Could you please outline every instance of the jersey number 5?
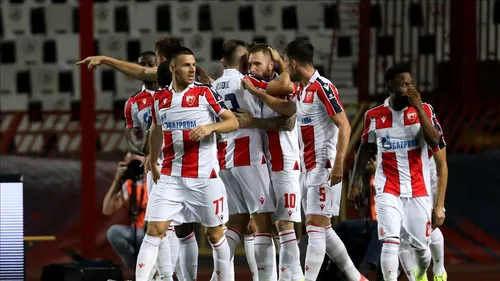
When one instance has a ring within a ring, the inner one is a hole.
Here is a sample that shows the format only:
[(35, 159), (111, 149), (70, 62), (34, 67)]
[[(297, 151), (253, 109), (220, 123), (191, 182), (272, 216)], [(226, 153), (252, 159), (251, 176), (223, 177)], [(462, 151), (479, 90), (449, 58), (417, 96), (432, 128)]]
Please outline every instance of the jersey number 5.
[(229, 108), (230, 106), (231, 111), (236, 112), (240, 108), (235, 94), (234, 93), (230, 93), (225, 95), (224, 99), (227, 103), (228, 100), (230, 103)]

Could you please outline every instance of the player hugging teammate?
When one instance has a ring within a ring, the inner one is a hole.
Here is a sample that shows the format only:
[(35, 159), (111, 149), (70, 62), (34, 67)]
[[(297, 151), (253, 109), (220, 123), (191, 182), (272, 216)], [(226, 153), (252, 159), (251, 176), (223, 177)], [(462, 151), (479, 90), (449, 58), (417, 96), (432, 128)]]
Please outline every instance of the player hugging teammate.
[[(159, 67), (148, 68), (107, 57), (90, 57), (80, 62), (92, 67), (104, 64), (137, 79), (159, 82), (161, 89), (150, 98), (152, 121), (149, 139), (147, 168), (151, 170), (151, 179), (156, 185), (151, 196), (147, 214), (149, 225), (137, 261), (136, 280), (146, 281), (157, 259), (161, 280), (172, 280), (176, 259), (167, 251), (171, 235), (167, 230), (172, 223), (196, 222), (203, 224), (213, 249), (214, 269), (212, 280), (235, 280), (231, 262), (236, 246), (243, 240), (253, 280), (308, 281), (316, 280), (326, 253), (338, 266), (349, 281), (367, 281), (354, 266), (343, 243), (331, 227), (331, 217), (339, 215), (344, 163), (351, 131), (337, 88), (313, 67), (314, 46), (304, 40), (294, 40), (287, 45), (283, 58), (270, 46), (263, 44), (248, 45), (240, 40), (227, 40), (223, 46), (223, 75), (213, 82), (197, 65), (192, 51), (175, 43), (166, 50), (157, 47), (156, 53)], [(376, 151), (379, 163), (375, 177), (376, 203), (382, 247), (382, 266), (385, 280), (396, 280), (399, 256), (404, 256), (404, 249), (414, 249), (416, 254), (415, 276), (421, 281), (430, 261), (426, 240), (432, 233), (429, 150), (434, 153), (437, 174), (434, 181), (438, 187), (434, 211), (435, 227), (444, 221), (444, 191), (446, 186), (445, 165), (445, 145), (439, 124), (430, 105), (421, 102), (409, 72), (392, 67), (385, 76), (390, 96), (383, 104), (366, 112), (362, 142), (357, 158), (350, 196), (355, 199), (359, 177), (369, 158)], [(301, 220), (301, 204), (304, 211), (309, 242), (303, 269), (300, 262), (294, 223)], [(196, 267), (192, 267), (182, 280), (196, 280)], [(275, 259), (275, 242), (279, 247), (279, 265)], [(195, 83), (196, 76), (212, 85)], [(447, 280), (443, 269), (434, 274)], [(411, 248), (398, 246), (406, 241)], [(187, 270), (178, 269), (178, 276)]]

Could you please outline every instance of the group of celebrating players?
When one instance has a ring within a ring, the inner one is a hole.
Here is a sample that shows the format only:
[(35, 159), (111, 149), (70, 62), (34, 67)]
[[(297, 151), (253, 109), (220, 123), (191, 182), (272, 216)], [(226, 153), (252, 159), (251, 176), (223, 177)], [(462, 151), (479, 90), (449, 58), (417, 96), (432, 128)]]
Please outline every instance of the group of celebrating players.
[[(88, 57), (77, 64), (87, 64), (89, 68), (105, 65), (146, 83), (142, 90), (127, 101), (125, 108), (129, 145), (132, 152), (147, 155), (145, 163), (150, 193), (146, 212), (147, 230), (137, 258), (136, 281), (147, 281), (154, 267), (163, 280), (173, 280), (174, 271), (179, 280), (196, 280), (198, 250), (191, 223), (201, 223), (213, 250), (214, 270), (211, 280), (234, 280), (233, 256), (237, 246), (243, 241), (253, 280), (308, 281), (316, 280), (326, 253), (336, 263), (350, 281), (367, 280), (354, 266), (343, 243), (331, 227), (331, 217), (339, 215), (344, 163), (351, 133), (351, 128), (335, 86), (315, 70), (313, 63), (314, 46), (304, 40), (294, 40), (287, 45), (283, 57), (267, 44), (249, 44), (239, 40), (228, 40), (223, 45), (223, 75), (214, 81), (196, 65), (195, 55), (174, 36), (157, 41), (156, 52), (143, 52), (138, 65), (103, 56)], [(390, 97), (382, 104), (366, 112), (362, 142), (357, 157), (349, 196), (356, 205), (359, 197), (359, 180), (369, 158), (377, 153), (378, 165), (374, 181), (376, 208), (382, 246), (381, 265), (385, 280), (396, 280), (402, 250), (410, 249), (406, 259), (412, 267), (404, 269), (411, 280), (423, 280), (430, 262), (430, 254), (427, 246), (431, 230), (444, 221), (444, 191), (447, 183), (439, 184), (434, 206), (431, 197), (432, 151), (436, 154), (444, 150), (445, 145), (439, 124), (430, 105), (422, 102), (409, 72), (399, 66), (387, 70), (385, 79)], [(302, 210), (309, 238), (304, 267), (299, 263), (300, 254), (293, 223), (302, 221)], [(137, 141), (137, 130), (149, 131), (148, 143)], [(279, 249), (279, 262), (276, 266), (275, 242)], [(446, 280), (444, 269), (435, 275)], [(431, 226), (431, 208), (435, 217)]]

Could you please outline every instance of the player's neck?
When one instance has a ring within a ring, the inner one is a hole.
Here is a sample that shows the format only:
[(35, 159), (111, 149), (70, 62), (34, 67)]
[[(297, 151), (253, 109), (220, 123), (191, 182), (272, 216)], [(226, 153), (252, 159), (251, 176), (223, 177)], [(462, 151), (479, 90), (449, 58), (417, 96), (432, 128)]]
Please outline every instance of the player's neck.
[(145, 82), (144, 85), (147, 90), (154, 91), (158, 90), (159, 88), (158, 84), (155, 82)]
[(402, 110), (409, 105), (391, 96), (389, 100), (389, 104), (393, 110), (397, 111), (401, 111)]
[(190, 84), (180, 82), (178, 81), (173, 81), (172, 84), (172, 89), (177, 93), (183, 92), (189, 85)]
[(299, 82), (303, 85), (307, 85), (311, 78), (314, 74), (316, 70), (315, 69), (311, 64), (311, 66), (307, 66), (299, 68), (298, 70), (301, 78)]

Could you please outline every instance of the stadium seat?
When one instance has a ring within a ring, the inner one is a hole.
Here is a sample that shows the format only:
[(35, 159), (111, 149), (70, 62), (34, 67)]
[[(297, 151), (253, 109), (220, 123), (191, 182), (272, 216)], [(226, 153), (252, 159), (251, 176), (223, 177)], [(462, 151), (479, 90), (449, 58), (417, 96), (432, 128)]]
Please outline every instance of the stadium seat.
[(212, 21), (212, 32), (219, 33), (235, 31), (239, 29), (238, 18), (239, 2), (234, 1), (230, 2), (210, 2), (210, 10)]
[(30, 36), (24, 36), (16, 38), (16, 46), (17, 64), (21, 65), (32, 64), (38, 65), (42, 64), (42, 53), (43, 41), (41, 36), (28, 35)]
[(5, 96), (15, 95), (17, 94), (16, 83), (16, 76), (18, 72), (19, 68), (11, 65), (8, 65), (0, 64), (0, 95)]
[(50, 96), (58, 94), (59, 81), (59, 77), (58, 70), (57, 66), (51, 65), (37, 65), (29, 67), (30, 75), (32, 90), (32, 96), (33, 98)]
[(294, 31), (289, 31), (281, 30), (283, 31), (271, 32), (263, 33), (266, 39), (267, 44), (269, 44), (274, 47), (274, 48), (280, 52), (282, 52), (285, 48), (287, 43), (295, 39), (296, 37), (296, 32)]
[(201, 63), (208, 62), (212, 60), (212, 41), (218, 37), (214, 37), (214, 34), (210, 32), (198, 32), (192, 33), (184, 36), (184, 42), (185, 46), (191, 49), (194, 53), (196, 57), (197, 62)]
[(127, 59), (126, 40), (125, 40), (128, 36), (125, 34), (109, 34), (105, 35), (101, 35), (99, 40), (100, 54), (108, 56), (119, 59), (125, 60)]
[(112, 3), (114, 2), (110, 2), (106, 3), (94, 3), (94, 35), (97, 39), (100, 34), (109, 34), (114, 32), (114, 9)]
[(77, 34), (62, 34), (54, 36), (56, 44), (57, 54), (57, 60), (58, 64), (63, 65), (71, 64), (72, 65), (78, 61), (79, 61), (80, 54), (79, 52), (80, 48), (79, 35)]
[(295, 3), (297, 12), (298, 28), (298, 32), (320, 31), (323, 27), (324, 23), (324, 14), (323, 12), (324, 8), (320, 2), (316, 1), (299, 1)]
[[(171, 21), (176, 23), (171, 25), (171, 31), (173, 34), (177, 34), (197, 32), (198, 28), (198, 14), (199, 2), (194, 1), (189, 3), (181, 2), (168, 2), (170, 6), (170, 16)], [(160, 30), (164, 32), (170, 30)]]
[(29, 97), (28, 95), (24, 95), (11, 94), (7, 95), (3, 95), (1, 96), (0, 109), (1, 112), (12, 111), (27, 111), (28, 107), (28, 103)]
[(129, 77), (122, 74), (116, 71), (114, 71), (115, 75), (116, 87), (116, 96), (114, 96), (118, 99), (127, 99), (139, 91), (140, 91), (143, 83), (142, 82)]
[(59, 34), (67, 34), (72, 33), (72, 12), (74, 7), (76, 7), (75, 3), (67, 3), (63, 4), (52, 4), (45, 7), (46, 14), (47, 32), (47, 36), (56, 36)]
[(4, 39), (10, 39), (15, 38), (21, 35), (30, 35), (30, 11), (33, 5), (28, 3), (22, 4), (18, 4), (2, 3), (2, 17), (4, 20), (3, 24), (4, 28)]
[(249, 31), (237, 31), (235, 32), (225, 32), (222, 34), (220, 34), (224, 36), (224, 41), (232, 39), (242, 40), (242, 41), (250, 43), (253, 41), (254, 33), (255, 32)]
[(331, 50), (332, 38), (332, 32), (330, 31), (325, 31), (321, 32), (317, 31), (319, 32), (310, 32), (308, 37), (309, 37), (310, 42), (312, 43), (315, 48), (315, 52), (314, 56), (315, 62), (323, 61), (327, 61), (329, 59)]
[(16, 57), (16, 42), (13, 40), (2, 40), (0, 43), (0, 51), (1, 49), (0, 56), (0, 62), (2, 65), (9, 64), (13, 65), (17, 62)]
[[(102, 77), (103, 79), (102, 73), (104, 69), (102, 68), (97, 68), (94, 73), (94, 77), (96, 97), (96, 109), (99, 110), (111, 110), (113, 107), (114, 92), (111, 90), (103, 90), (102, 83), (103, 85)], [(80, 98), (80, 96), (78, 96), (78, 101)], [(129, 94), (132, 95), (133, 93)]]
[(287, 2), (283, 1), (259, 1), (252, 4), (253, 10), (253, 18), (255, 25), (254, 31), (258, 33), (277, 31), (281, 30), (282, 22), (282, 10)]
[(156, 12), (157, 4), (156, 2), (152, 2), (142, 3), (133, 2), (128, 4), (129, 10), (130, 28), (129, 33), (133, 36), (141, 36), (144, 34), (154, 34), (156, 31), (156, 26), (157, 16)]

